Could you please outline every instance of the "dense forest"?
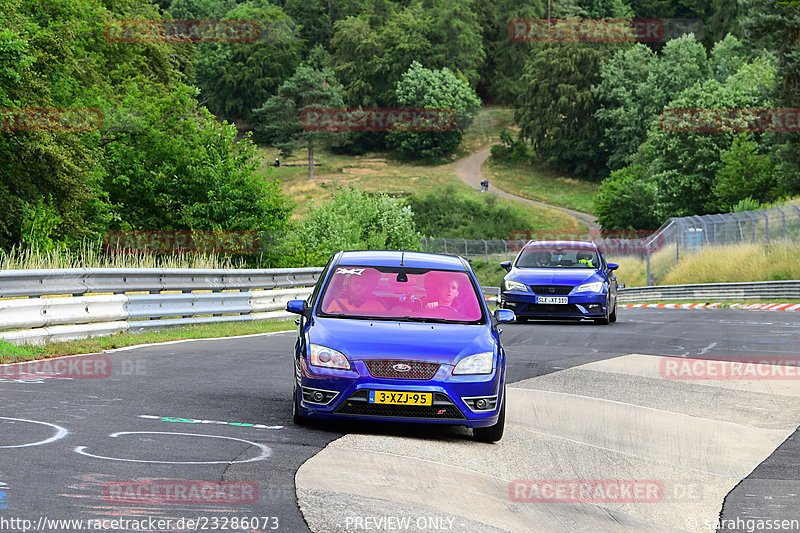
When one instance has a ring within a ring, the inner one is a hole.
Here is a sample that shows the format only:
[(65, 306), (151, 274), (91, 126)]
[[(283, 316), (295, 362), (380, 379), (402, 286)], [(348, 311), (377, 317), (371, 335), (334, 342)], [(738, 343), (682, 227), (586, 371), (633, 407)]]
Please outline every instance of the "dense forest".
[[(606, 228), (655, 228), (668, 217), (729, 211), (743, 205), (756, 206), (800, 193), (800, 140), (795, 112), (773, 113), (767, 127), (749, 127), (748, 111), (800, 108), (800, 6), (771, 0), (361, 0), (0, 0), (0, 211), (0, 250), (27, 243), (43, 247), (74, 246), (112, 230), (240, 230), (290, 236), (291, 206), (275, 181), (256, 172), (262, 162), (256, 143), (280, 148), (284, 152), (317, 146), (347, 154), (383, 151), (409, 158), (429, 158), (452, 154), (478, 108), (488, 103), (512, 106), (519, 129), (493, 156), (537, 163), (577, 178), (602, 182), (595, 211)], [(406, 107), (454, 109), (457, 119), (451, 131), (310, 131), (300, 127), (299, 114), (308, 107)], [(513, 39), (509, 29), (514, 20), (548, 18), (557, 19), (657, 19), (663, 22), (663, 36), (643, 42), (627, 39), (585, 42)], [(233, 38), (170, 38), (142, 33), (141, 21), (243, 21)], [(699, 109), (746, 111), (714, 128), (664, 127), (671, 110)], [(398, 219), (410, 222), (407, 209), (396, 209)], [(126, 21), (140, 21), (137, 34)], [(273, 252), (286, 258), (286, 245)]]

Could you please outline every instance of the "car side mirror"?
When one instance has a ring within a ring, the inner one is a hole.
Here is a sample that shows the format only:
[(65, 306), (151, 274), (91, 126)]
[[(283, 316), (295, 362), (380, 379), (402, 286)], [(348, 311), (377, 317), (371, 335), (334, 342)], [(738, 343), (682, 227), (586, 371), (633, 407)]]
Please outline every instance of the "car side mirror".
[(511, 268), (511, 261), (504, 261), (499, 264), (507, 271), (510, 272)]
[(514, 322), (516, 319), (515, 313), (511, 310), (507, 309), (496, 309), (494, 313), (495, 318), (498, 323), (505, 322)]
[(613, 271), (619, 268), (619, 265), (614, 263), (607, 263), (607, 266), (608, 270)]
[(286, 311), (293, 313), (302, 315), (307, 317), (310, 309), (307, 304), (306, 300), (298, 300), (288, 300), (286, 307)]

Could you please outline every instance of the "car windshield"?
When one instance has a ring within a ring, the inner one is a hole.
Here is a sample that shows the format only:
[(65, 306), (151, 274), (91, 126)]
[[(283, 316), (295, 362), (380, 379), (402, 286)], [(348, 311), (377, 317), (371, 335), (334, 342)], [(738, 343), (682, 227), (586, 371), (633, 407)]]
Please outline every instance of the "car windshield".
[(600, 261), (596, 250), (591, 247), (567, 246), (549, 246), (527, 246), (522, 252), (516, 264), (517, 268), (575, 268), (596, 269), (600, 267)]
[(361, 318), (429, 322), (479, 323), (484, 317), (478, 294), (467, 273), (451, 271), (425, 269), (377, 268), (366, 266), (340, 266), (335, 268), (324, 290), (319, 315), (343, 318)]

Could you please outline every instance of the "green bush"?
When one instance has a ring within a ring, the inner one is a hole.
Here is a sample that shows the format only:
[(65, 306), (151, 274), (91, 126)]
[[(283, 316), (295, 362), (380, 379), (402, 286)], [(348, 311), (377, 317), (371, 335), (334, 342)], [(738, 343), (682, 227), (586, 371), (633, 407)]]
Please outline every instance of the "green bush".
[(422, 234), (435, 237), (477, 239), (507, 239), (512, 232), (531, 227), (530, 221), (521, 210), (514, 210), (506, 205), (500, 204), (496, 196), (488, 194), (481, 196), (459, 190), (454, 186), (448, 186), (442, 190), (424, 194), (412, 194), (406, 200), (412, 211), (418, 229)]
[(352, 186), (340, 188), (331, 200), (311, 210), (307, 218), (300, 222), (294, 235), (289, 238), (298, 244), (295, 247), (297, 264), (310, 265), (323, 265), (330, 255), (340, 250), (393, 249), (421, 250), (421, 236), (415, 229), (411, 208), (384, 193), (368, 194)]

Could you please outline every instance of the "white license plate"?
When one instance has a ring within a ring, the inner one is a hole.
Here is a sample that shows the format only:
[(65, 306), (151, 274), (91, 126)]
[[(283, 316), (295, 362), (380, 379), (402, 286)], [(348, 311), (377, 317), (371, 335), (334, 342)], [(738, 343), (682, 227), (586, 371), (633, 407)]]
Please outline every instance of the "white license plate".
[(536, 303), (541, 304), (568, 304), (568, 297), (564, 296), (565, 297), (550, 297), (536, 296)]

